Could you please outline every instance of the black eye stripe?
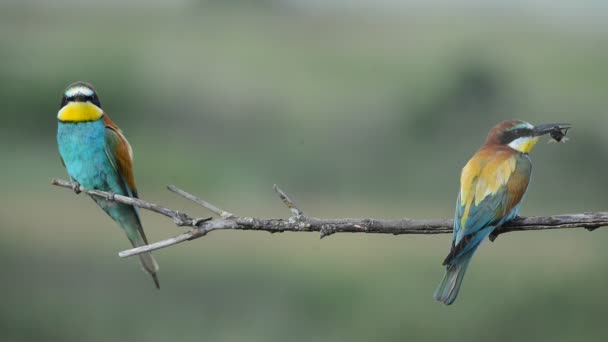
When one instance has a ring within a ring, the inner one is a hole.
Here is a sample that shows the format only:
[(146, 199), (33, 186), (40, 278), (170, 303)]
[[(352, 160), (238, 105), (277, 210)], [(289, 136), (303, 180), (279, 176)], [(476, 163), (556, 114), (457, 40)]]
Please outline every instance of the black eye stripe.
[(63, 96), (61, 103), (61, 108), (68, 104), (66, 103), (73, 102), (90, 102), (100, 108), (101, 108), (100, 102), (98, 97), (95, 93), (91, 96), (86, 95), (82, 94), (75, 94), (77, 95), (69, 96), (70, 97)]
[(531, 136), (532, 130), (529, 128), (518, 128), (508, 131), (507, 131), (502, 134), (501, 141), (503, 144), (507, 144), (521, 137), (526, 137)]

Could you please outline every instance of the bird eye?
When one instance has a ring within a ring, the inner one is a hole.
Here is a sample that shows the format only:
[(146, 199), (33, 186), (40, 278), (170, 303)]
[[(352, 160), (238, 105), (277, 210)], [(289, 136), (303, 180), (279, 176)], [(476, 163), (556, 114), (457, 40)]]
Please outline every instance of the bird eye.
[(515, 137), (519, 137), (526, 136), (528, 135), (530, 130), (525, 128), (518, 128), (514, 130), (513, 129), (512, 133)]

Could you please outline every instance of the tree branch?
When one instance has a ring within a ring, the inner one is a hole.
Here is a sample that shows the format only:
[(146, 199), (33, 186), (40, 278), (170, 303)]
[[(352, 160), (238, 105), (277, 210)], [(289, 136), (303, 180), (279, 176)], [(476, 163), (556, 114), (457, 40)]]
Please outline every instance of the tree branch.
[[(273, 188), (285, 205), (290, 209), (292, 216), (286, 219), (278, 218), (263, 219), (250, 217), (240, 217), (217, 207), (189, 193), (174, 186), (168, 186), (169, 190), (206, 208), (219, 216), (219, 219), (203, 218), (194, 218), (184, 213), (138, 199), (98, 190), (85, 189), (74, 183), (54, 178), (51, 184), (73, 190), (77, 193), (81, 192), (134, 206), (160, 214), (169, 218), (179, 227), (191, 227), (189, 231), (168, 239), (120, 252), (119, 257), (127, 257), (159, 249), (202, 237), (210, 232), (218, 230), (241, 230), (264, 231), (272, 233), (289, 232), (319, 232), (322, 238), (337, 233), (371, 233), (399, 235), (404, 234), (440, 234), (452, 232), (453, 220), (445, 219), (416, 220), (412, 219), (385, 220), (379, 219), (322, 219), (305, 216), (303, 212), (298, 209), (287, 195), (275, 185)], [(590, 213), (571, 214), (542, 217), (519, 217), (494, 231), (490, 238), (492, 242), (500, 234), (517, 231), (529, 231), (571, 228), (584, 228), (591, 231), (599, 227), (608, 226), (608, 212), (594, 212)]]

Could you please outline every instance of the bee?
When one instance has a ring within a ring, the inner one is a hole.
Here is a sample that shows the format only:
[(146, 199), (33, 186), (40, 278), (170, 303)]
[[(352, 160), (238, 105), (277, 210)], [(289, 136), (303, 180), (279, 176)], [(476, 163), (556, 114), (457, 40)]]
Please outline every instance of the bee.
[(555, 127), (555, 129), (554, 130), (550, 132), (551, 140), (550, 138), (549, 143), (558, 142), (562, 142), (564, 143), (570, 139), (566, 136), (566, 135), (569, 129), (570, 128), (563, 128)]

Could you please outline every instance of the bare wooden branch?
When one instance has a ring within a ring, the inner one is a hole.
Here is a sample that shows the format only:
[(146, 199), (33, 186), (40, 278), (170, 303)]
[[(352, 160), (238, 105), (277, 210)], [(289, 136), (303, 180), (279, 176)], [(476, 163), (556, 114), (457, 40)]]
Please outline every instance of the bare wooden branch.
[[(174, 186), (169, 186), (170, 190), (206, 208), (219, 216), (219, 219), (201, 218), (194, 218), (186, 214), (155, 204), (138, 199), (102, 191), (82, 188), (73, 183), (64, 180), (54, 179), (51, 184), (66, 188), (105, 198), (155, 212), (170, 218), (178, 226), (191, 228), (190, 230), (172, 238), (164, 240), (144, 246), (123, 251), (119, 253), (119, 257), (127, 257), (155, 250), (198, 238), (216, 230), (241, 230), (264, 231), (272, 233), (289, 232), (319, 232), (323, 237), (336, 233), (368, 233), (400, 235), (405, 234), (440, 234), (452, 232), (453, 220), (449, 219), (431, 219), (427, 220), (401, 219), (394, 220), (372, 219), (322, 219), (305, 216), (293, 203), (289, 197), (275, 185), (274, 189), (287, 207), (291, 210), (292, 216), (286, 219), (280, 218), (272, 218), (266, 219), (236, 216)], [(572, 228), (584, 228), (591, 231), (599, 227), (608, 226), (608, 212), (592, 212), (588, 213), (571, 214), (542, 217), (519, 217), (499, 228), (490, 237), (492, 241), (500, 234), (517, 231), (530, 231)]]
[(104, 198), (118, 202), (132, 205), (144, 209), (158, 213), (172, 219), (177, 226), (192, 226), (196, 220), (183, 213), (178, 212), (162, 206), (147, 202), (137, 198), (133, 198), (112, 193), (98, 190), (85, 189), (76, 183), (74, 183), (59, 179), (52, 179), (52, 185), (58, 186), (74, 190), (78, 195), (81, 191), (90, 195)]

